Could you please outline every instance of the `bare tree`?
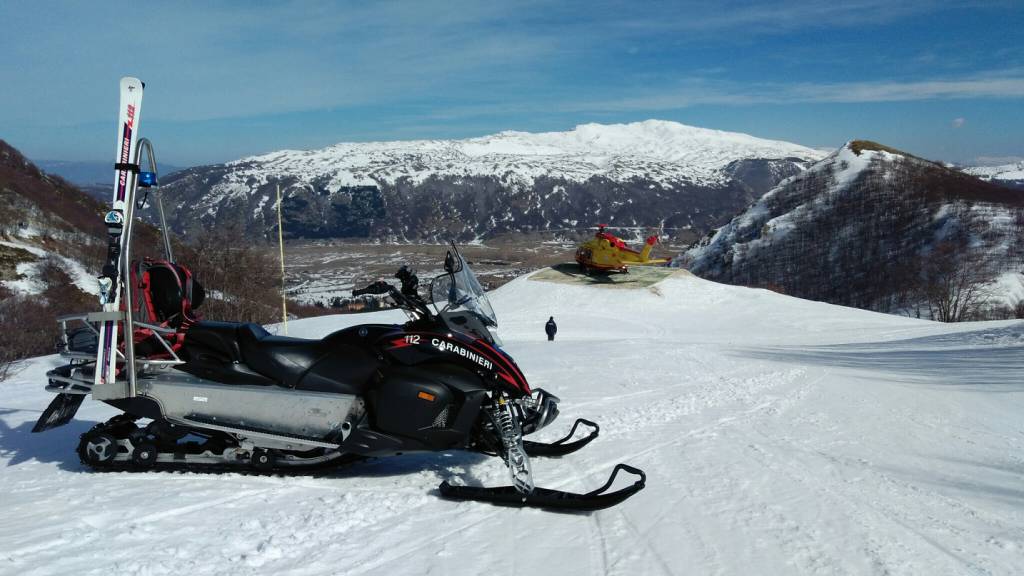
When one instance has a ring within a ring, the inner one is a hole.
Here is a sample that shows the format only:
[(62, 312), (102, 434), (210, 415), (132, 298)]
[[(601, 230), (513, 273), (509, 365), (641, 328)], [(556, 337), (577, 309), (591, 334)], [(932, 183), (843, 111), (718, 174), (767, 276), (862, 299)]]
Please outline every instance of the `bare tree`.
[(212, 227), (202, 233), (191, 246), (192, 252), (183, 262), (189, 266), (195, 277), (206, 289), (206, 299), (200, 310), (203, 317), (213, 320), (238, 321), (264, 323), (280, 321), (280, 306), (281, 298), (279, 273), (273, 250), (246, 237), (242, 224), (226, 224)]
[(57, 326), (53, 319), (55, 315), (52, 308), (42, 296), (31, 297), (8, 295), (0, 299), (0, 325), (6, 328), (0, 332), (0, 382), (14, 373), (20, 360), (34, 356), (53, 352)]
[(20, 360), (54, 352), (59, 335), (59, 327), (55, 320), (57, 316), (77, 312), (94, 311), (98, 306), (95, 296), (84, 293), (72, 282), (59, 259), (50, 258), (40, 264), (37, 278), (45, 288), (41, 293), (30, 295), (19, 295), (0, 289), (0, 326), (5, 327), (0, 332), (0, 380), (11, 375)]
[(954, 242), (944, 242), (937, 245), (925, 263), (923, 269), (922, 294), (931, 312), (932, 318), (944, 322), (958, 322), (972, 319), (978, 312), (988, 295), (985, 288), (987, 281), (990, 277), (989, 266), (981, 253)]
[(0, 345), (0, 382), (4, 381), (10, 374), (14, 366), (15, 359), (10, 351), (6, 346)]

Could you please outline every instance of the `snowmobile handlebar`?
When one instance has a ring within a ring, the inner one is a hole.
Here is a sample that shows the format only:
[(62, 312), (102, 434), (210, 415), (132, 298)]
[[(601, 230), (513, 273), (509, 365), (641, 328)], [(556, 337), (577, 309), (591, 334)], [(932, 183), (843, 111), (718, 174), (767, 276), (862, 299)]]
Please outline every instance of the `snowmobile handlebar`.
[(431, 314), (429, 309), (418, 294), (416, 288), (418, 281), (416, 276), (403, 267), (397, 276), (402, 280), (402, 290), (398, 289), (386, 281), (379, 281), (372, 283), (361, 289), (353, 289), (352, 296), (359, 296), (368, 294), (379, 295), (388, 295), (401, 307), (411, 311), (421, 318), (429, 318)]
[(383, 281), (377, 281), (361, 289), (355, 289), (351, 292), (353, 296), (359, 296), (369, 294), (373, 294), (377, 295), (384, 294), (389, 294), (395, 290), (393, 286)]

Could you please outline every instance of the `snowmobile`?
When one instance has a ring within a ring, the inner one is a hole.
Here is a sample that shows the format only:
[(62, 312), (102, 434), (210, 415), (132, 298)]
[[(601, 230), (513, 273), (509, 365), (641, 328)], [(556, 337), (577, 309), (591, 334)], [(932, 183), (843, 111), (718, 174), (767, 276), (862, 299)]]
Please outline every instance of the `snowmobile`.
[[(578, 419), (567, 436), (549, 444), (522, 439), (546, 427), (557, 417), (559, 398), (541, 389), (531, 390), (523, 373), (490, 330), (498, 324), (483, 289), (453, 244), (445, 257), (444, 272), (430, 283), (428, 300), (418, 295), (418, 277), (406, 267), (399, 269), (400, 290), (382, 280), (352, 293), (390, 296), (411, 318), (405, 325), (369, 324), (342, 329), (319, 340), (274, 336), (257, 324), (202, 321), (189, 322), (184, 331), (137, 320), (125, 333), (154, 332), (134, 346), (140, 351), (158, 334), (164, 353), (136, 357), (134, 376), (127, 362), (121, 369), (124, 379), (94, 387), (92, 381), (94, 341), (82, 348), (82, 331), (68, 330), (64, 353), (72, 363), (49, 372), (47, 390), (58, 394), (33, 431), (42, 431), (68, 423), (86, 393), (125, 412), (83, 434), (77, 451), (83, 464), (98, 470), (143, 470), (171, 468), (283, 470), (342, 463), (353, 456), (379, 457), (426, 451), (466, 450), (501, 457), (511, 473), (512, 487), (486, 488), (441, 483), (440, 493), (448, 498), (547, 508), (593, 510), (617, 504), (645, 487), (644, 472), (620, 463), (604, 486), (584, 495), (534, 487), (530, 457), (559, 457), (582, 448), (596, 438), (600, 427), (590, 420)], [(145, 274), (151, 276), (149, 302), (173, 302), (179, 293), (173, 271), (152, 260)], [(620, 470), (637, 475), (640, 480), (616, 492), (607, 492)], [(122, 398), (102, 386), (126, 390), (131, 379), (136, 393)], [(586, 436), (572, 440), (580, 428), (590, 429)], [(151, 315), (172, 317), (164, 307)]]
[(658, 238), (655, 234), (648, 237), (642, 250), (638, 251), (629, 248), (624, 241), (606, 230), (607, 224), (599, 224), (594, 237), (579, 246), (574, 257), (582, 272), (588, 274), (592, 272), (628, 272), (628, 265), (655, 265), (668, 264), (670, 259), (654, 259), (650, 258), (651, 251)]
[[(130, 261), (135, 185), (130, 185), (124, 198), (123, 239), (114, 286), (124, 290), (118, 309), (59, 317), (63, 335), (61, 353), (70, 362), (47, 373), (47, 390), (58, 394), (36, 422), (33, 433), (68, 424), (88, 394), (123, 412), (83, 433), (76, 451), (82, 463), (95, 470), (144, 471), (163, 469), (285, 471), (336, 466), (362, 458), (393, 456), (414, 452), (462, 450), (500, 457), (510, 472), (511, 486), (483, 487), (441, 483), (439, 493), (445, 498), (564, 510), (595, 510), (618, 504), (644, 488), (646, 477), (640, 469), (618, 463), (604, 485), (584, 495), (543, 488), (534, 485), (530, 457), (558, 457), (577, 451), (598, 437), (598, 424), (579, 418), (563, 438), (546, 444), (522, 439), (550, 425), (559, 413), (557, 396), (533, 388), (493, 331), (498, 321), (483, 289), (454, 243), (446, 251), (443, 273), (432, 280), (422, 296), (417, 275), (404, 265), (396, 274), (400, 287), (380, 280), (352, 293), (387, 296), (409, 316), (405, 325), (367, 324), (341, 329), (319, 340), (276, 336), (257, 324), (200, 320), (197, 311), (205, 292), (186, 267), (174, 261), (158, 188), (154, 191), (164, 236), (164, 259)], [(115, 168), (132, 172), (130, 183), (156, 189), (157, 179), (151, 144), (143, 138), (131, 164), (119, 162)], [(121, 334), (113, 354), (113, 378), (100, 378), (105, 342), (101, 334)], [(609, 491), (620, 471), (638, 477), (634, 484)], [(142, 173), (139, 164), (142, 149), (148, 150), (150, 170)]]

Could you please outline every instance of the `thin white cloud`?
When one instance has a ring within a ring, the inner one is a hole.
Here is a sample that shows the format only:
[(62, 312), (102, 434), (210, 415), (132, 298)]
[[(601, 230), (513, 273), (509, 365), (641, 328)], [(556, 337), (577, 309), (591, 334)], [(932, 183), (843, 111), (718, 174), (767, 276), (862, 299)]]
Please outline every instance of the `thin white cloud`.
[(841, 2), (830, 0), (778, 0), (770, 2), (755, 2), (737, 1), (709, 3), (705, 2), (670, 2), (661, 4), (674, 6), (679, 18), (665, 18), (666, 10), (651, 10), (642, 16), (623, 19), (618, 23), (618, 27), (660, 31), (672, 30), (694, 32), (718, 32), (741, 28), (745, 33), (780, 34), (803, 28), (829, 28), (890, 23), (912, 15), (973, 4), (969, 2), (938, 2), (931, 0), (909, 0), (895, 3), (890, 0), (852, 0)]
[(952, 128), (959, 128), (963, 127), (966, 123), (966, 119), (962, 117), (957, 117), (959, 118), (955, 118), (951, 123)]
[(801, 101), (849, 103), (909, 101), (917, 100), (979, 98), (1017, 98), (1024, 97), (1024, 76), (1015, 75), (1005, 76), (994, 76), (900, 82), (894, 81), (843, 83), (827, 84), (802, 84), (792, 87), (790, 94)]
[(973, 75), (968, 77), (899, 82), (895, 81), (875, 81), (828, 83), (744, 83), (700, 78), (686, 80), (674, 86), (651, 90), (645, 88), (644, 93), (628, 95), (618, 99), (584, 102), (567, 106), (583, 111), (652, 111), (678, 109), (704, 104), (739, 105), (808, 103), (863, 103), (917, 101), (951, 99), (992, 98), (1015, 99), (1024, 97), (1024, 74), (1015, 69), (1007, 71)]

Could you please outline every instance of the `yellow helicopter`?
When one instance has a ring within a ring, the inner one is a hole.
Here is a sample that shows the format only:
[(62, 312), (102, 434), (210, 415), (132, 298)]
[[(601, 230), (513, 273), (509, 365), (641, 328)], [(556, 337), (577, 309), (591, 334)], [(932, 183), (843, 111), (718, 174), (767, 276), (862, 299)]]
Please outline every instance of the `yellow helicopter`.
[(651, 259), (650, 254), (654, 245), (659, 238), (655, 235), (649, 236), (646, 240), (644, 247), (639, 251), (629, 248), (623, 240), (606, 231), (607, 224), (599, 224), (595, 236), (578, 247), (574, 258), (584, 273), (599, 272), (628, 272), (627, 265), (657, 265), (670, 263), (671, 258)]

